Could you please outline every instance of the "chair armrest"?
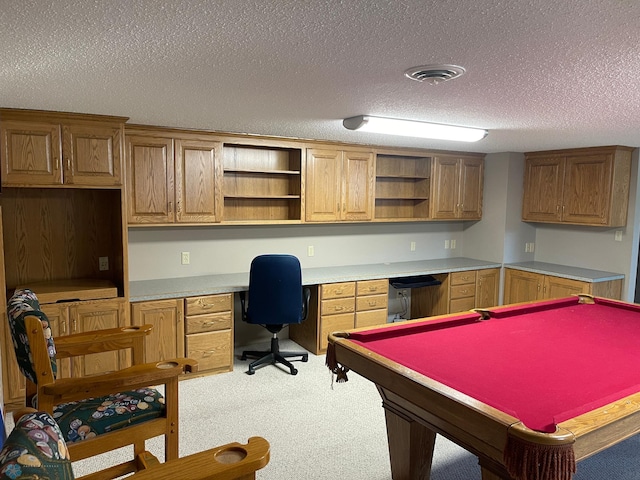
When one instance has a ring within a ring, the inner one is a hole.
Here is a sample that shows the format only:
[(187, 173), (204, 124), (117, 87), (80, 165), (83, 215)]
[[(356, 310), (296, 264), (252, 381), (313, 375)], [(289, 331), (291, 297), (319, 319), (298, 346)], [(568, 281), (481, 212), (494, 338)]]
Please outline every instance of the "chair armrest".
[(135, 480), (171, 480), (177, 478), (187, 478), (191, 480), (229, 480), (254, 478), (255, 471), (267, 465), (270, 457), (270, 447), (268, 441), (261, 437), (251, 437), (246, 445), (238, 443), (232, 443), (217, 447), (184, 457), (168, 461), (159, 465), (149, 462), (149, 468), (138, 472), (128, 478)]
[(63, 336), (59, 336), (55, 337), (56, 353), (57, 358), (65, 358), (87, 354), (131, 348), (135, 349), (141, 347), (144, 343), (144, 336), (149, 335), (154, 325), (147, 324), (140, 326), (131, 326), (85, 332)]
[(40, 386), (41, 394), (52, 397), (53, 404), (85, 399), (89, 396), (93, 397), (106, 395), (121, 391), (160, 385), (165, 385), (171, 381), (177, 381), (177, 377), (184, 373), (197, 373), (198, 365), (197, 361), (187, 358), (182, 358), (153, 363), (135, 365), (118, 371), (95, 376), (60, 379), (52, 383)]

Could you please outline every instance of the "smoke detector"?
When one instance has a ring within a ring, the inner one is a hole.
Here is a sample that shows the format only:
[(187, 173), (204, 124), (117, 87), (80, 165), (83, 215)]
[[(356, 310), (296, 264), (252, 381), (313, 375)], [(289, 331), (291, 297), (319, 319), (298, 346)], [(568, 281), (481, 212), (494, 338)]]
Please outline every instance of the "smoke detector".
[(415, 81), (424, 82), (434, 85), (456, 78), (465, 73), (465, 69), (462, 67), (454, 65), (442, 64), (444, 65), (428, 65), (412, 67), (404, 72), (405, 76)]

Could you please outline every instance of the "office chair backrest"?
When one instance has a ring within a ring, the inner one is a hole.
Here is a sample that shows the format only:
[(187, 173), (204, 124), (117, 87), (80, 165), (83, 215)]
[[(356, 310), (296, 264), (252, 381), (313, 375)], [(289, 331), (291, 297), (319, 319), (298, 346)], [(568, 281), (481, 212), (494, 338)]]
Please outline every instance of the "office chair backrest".
[(247, 319), (248, 323), (279, 325), (295, 323), (300, 323), (303, 319), (303, 298), (301, 269), (299, 261), (295, 256), (282, 254), (260, 255), (253, 259), (250, 269), (249, 294), (247, 313)]

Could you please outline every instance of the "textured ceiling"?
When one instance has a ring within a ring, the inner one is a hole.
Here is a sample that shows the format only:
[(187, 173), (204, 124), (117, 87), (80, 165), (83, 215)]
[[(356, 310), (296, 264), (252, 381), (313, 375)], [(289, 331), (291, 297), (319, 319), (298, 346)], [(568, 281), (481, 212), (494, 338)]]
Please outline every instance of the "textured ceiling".
[[(171, 0), (0, 0), (0, 106), (106, 114), (127, 116), (135, 123), (387, 145), (487, 152), (518, 152), (556, 148), (618, 144), (640, 147), (640, 0), (223, 0), (219, 1)], [(340, 120), (360, 113), (488, 128), (490, 133), (483, 141), (472, 144), (412, 139), (346, 131)], [(467, 71), (462, 77), (434, 86), (406, 79), (402, 73), (412, 66), (443, 63), (462, 65)]]

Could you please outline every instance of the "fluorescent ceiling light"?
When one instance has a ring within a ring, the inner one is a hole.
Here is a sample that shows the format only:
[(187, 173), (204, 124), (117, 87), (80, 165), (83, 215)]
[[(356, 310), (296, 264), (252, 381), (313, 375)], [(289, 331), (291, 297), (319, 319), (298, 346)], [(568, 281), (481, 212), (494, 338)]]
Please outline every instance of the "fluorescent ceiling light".
[(357, 130), (367, 132), (435, 139), (469, 142), (474, 142), (483, 139), (489, 132), (485, 129), (439, 124), (416, 121), (362, 115), (345, 119), (343, 122), (344, 127), (351, 130)]

